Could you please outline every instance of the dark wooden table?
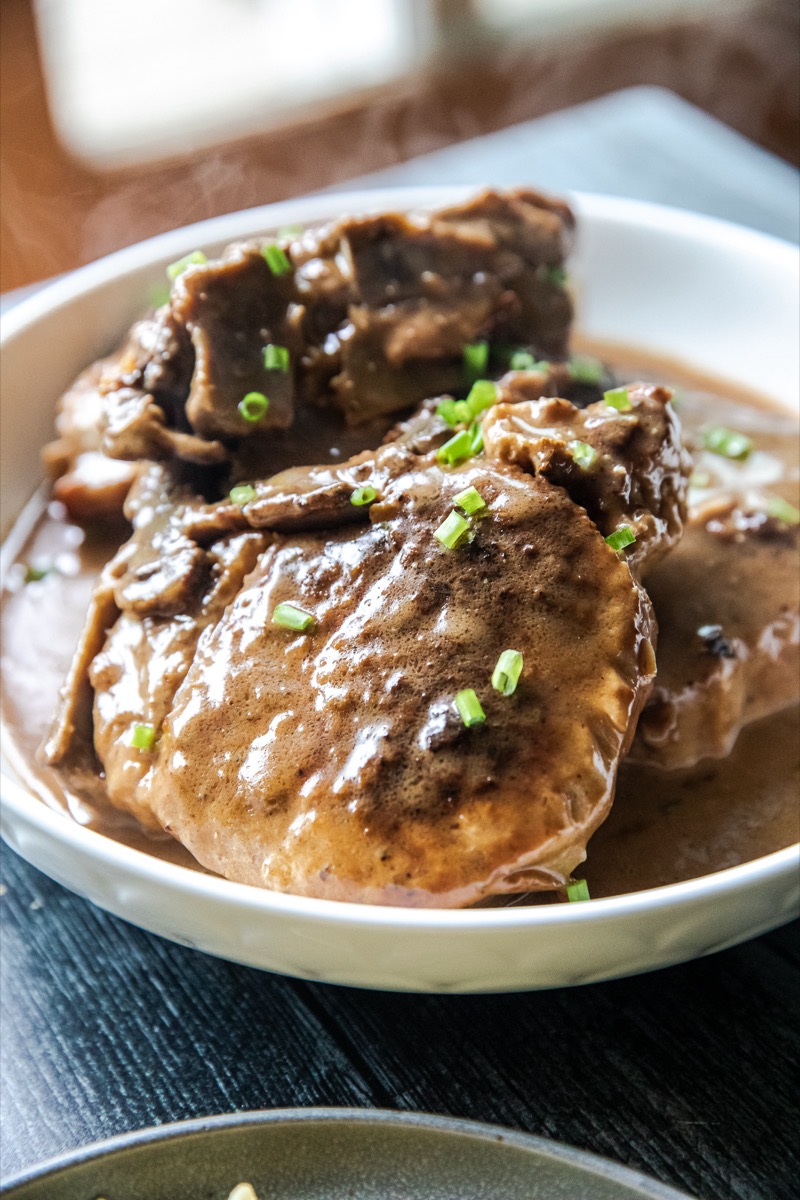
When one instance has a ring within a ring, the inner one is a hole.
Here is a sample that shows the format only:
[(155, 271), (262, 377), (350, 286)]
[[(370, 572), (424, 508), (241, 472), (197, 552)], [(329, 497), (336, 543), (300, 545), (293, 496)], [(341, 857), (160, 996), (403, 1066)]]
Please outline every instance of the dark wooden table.
[[(575, 1145), (639, 1168), (704, 1200), (790, 1200), (800, 1194), (796, 1099), (800, 1020), (800, 941), (797, 924), (704, 960), (645, 976), (572, 990), (497, 996), (451, 997), (381, 994), (288, 980), (210, 958), (140, 931), (68, 893), (5, 849), (2, 856), (1, 1033), (2, 1169), (4, 1176), (67, 1149), (129, 1130), (183, 1118), (264, 1107), (335, 1105), (419, 1110), (491, 1121)], [(783, 168), (730, 134), (686, 119), (682, 137), (674, 105), (661, 115), (641, 100), (635, 111), (622, 108), (623, 124), (591, 124), (591, 152), (581, 149), (586, 124), (545, 126), (539, 143), (534, 129), (524, 143), (537, 167), (527, 177), (558, 186), (564, 162), (573, 164), (572, 186), (591, 186), (600, 170), (635, 182), (635, 193), (680, 204), (682, 179), (692, 178), (694, 206), (791, 236), (794, 204)], [(466, 149), (476, 177), (494, 178), (493, 161), (503, 161), (503, 143), (494, 141), (479, 154)], [(508, 170), (524, 178), (518, 134), (506, 143)], [(430, 165), (429, 181), (462, 177), (452, 159)], [(635, 158), (636, 178), (624, 169)]]

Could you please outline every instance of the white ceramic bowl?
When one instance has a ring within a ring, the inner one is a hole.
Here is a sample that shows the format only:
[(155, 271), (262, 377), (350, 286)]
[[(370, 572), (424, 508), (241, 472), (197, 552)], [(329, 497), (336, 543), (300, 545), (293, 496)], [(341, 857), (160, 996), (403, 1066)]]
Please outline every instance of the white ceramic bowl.
[[(365, 987), (425, 991), (493, 991), (557, 987), (622, 976), (665, 966), (729, 946), (789, 920), (800, 902), (796, 847), (686, 883), (576, 905), (461, 911), (414, 910), (347, 904), (272, 893), (181, 868), (114, 842), (50, 810), (8, 774), (3, 777), (2, 834), (15, 850), (54, 879), (115, 914), (156, 933), (222, 957), (281, 973)], [(797, 251), (771, 238), (714, 220), (631, 201), (576, 195), (581, 240), (570, 270), (579, 295), (579, 328), (587, 336), (673, 357), (698, 369), (764, 391), (789, 409), (798, 406), (799, 279)], [(363, 192), (287, 202), (207, 221), (131, 247), (66, 277), (14, 309), (5, 323), (2, 359), (2, 506), (6, 525), (19, 513), (40, 478), (39, 449), (51, 435), (54, 400), (83, 365), (111, 349), (142, 309), (142, 299), (170, 261), (199, 246), (212, 254), (236, 238), (262, 233), (287, 223), (317, 221), (338, 212), (425, 206), (453, 201), (467, 190), (438, 188)]]

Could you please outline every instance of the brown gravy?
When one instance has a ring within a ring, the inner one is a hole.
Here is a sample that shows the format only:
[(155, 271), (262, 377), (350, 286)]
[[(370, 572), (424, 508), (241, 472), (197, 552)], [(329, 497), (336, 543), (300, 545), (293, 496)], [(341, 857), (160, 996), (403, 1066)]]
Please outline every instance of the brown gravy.
[[(746, 727), (727, 759), (705, 759), (693, 767), (672, 771), (631, 763), (623, 764), (612, 815), (591, 840), (585, 872), (593, 898), (618, 894), (680, 881), (729, 867), (791, 845), (798, 839), (798, 793), (800, 789), (800, 709), (796, 706)], [(50, 724), (59, 689), (68, 669), (99, 568), (117, 547), (113, 537), (86, 534), (66, 520), (58, 505), (43, 505), (41, 513), (10, 571), (2, 605), (3, 643), (0, 694), (6, 759), (19, 777), (48, 806), (126, 845), (197, 870), (203, 870), (183, 847), (168, 836), (145, 832), (129, 817), (110, 808), (96, 808), (66, 791), (53, 770), (37, 763), (37, 751)], [(595, 346), (586, 348), (616, 364), (619, 377), (665, 379), (678, 389), (679, 412), (689, 433), (706, 424), (723, 425), (749, 434), (758, 452), (753, 487), (761, 485), (796, 504), (799, 468), (796, 426), (792, 418), (757, 397), (700, 377), (670, 362)], [(361, 444), (332, 447), (333, 431), (325, 425), (310, 439), (308, 425), (298, 439), (295, 462), (338, 460), (371, 442), (361, 429)], [(56, 569), (35, 582), (23, 584), (26, 565), (55, 564)]]

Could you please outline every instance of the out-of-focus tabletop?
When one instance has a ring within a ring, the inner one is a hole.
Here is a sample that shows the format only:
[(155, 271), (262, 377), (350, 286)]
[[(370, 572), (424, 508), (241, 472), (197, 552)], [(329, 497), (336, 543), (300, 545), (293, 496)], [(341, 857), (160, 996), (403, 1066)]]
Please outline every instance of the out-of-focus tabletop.
[[(705, 1200), (780, 1200), (798, 1195), (796, 1065), (800, 1043), (800, 946), (796, 924), (706, 959), (636, 978), (569, 990), (498, 996), (424, 996), (381, 994), (285, 979), (214, 959), (133, 928), (62, 889), (4, 847), (0, 964), (2, 968), (2, 1171), (5, 1176), (61, 1151), (128, 1130), (194, 1116), (261, 1107), (327, 1105), (413, 1109), (491, 1121), (562, 1141), (626, 1163)], [(795, 170), (662, 89), (638, 88), (430, 154), (352, 183), (376, 185), (463, 182), (526, 183), (552, 191), (575, 189), (635, 197), (709, 213), (797, 242), (800, 235), (800, 190)]]

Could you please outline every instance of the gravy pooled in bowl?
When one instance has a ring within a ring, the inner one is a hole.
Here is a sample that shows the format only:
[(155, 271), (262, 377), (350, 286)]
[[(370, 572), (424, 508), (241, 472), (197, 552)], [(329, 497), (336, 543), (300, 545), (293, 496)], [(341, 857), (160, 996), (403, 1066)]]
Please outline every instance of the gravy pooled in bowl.
[[(127, 504), (135, 531), (90, 585), (108, 549), (50, 510), (20, 558), (17, 591), (7, 597), (3, 703), (17, 757), (38, 794), (114, 835), (174, 855), (159, 828), (170, 830), (210, 870), (280, 890), (371, 902), (457, 906), (532, 892), (562, 898), (591, 838), (587, 872), (593, 897), (693, 876), (793, 842), (790, 761), (744, 803), (731, 786), (774, 729), (797, 700), (796, 463), (788, 418), (752, 403), (685, 389), (675, 405), (664, 386), (629, 384), (637, 375), (680, 382), (666, 365), (638, 370), (567, 357), (549, 339), (565, 320), (558, 263), (544, 261), (532, 228), (561, 221), (567, 249), (569, 220), (527, 194), (479, 202), (451, 228), (414, 227), (411, 258), (401, 256), (403, 224), (373, 225), (365, 241), (393, 271), (460, 239), (464, 256), (493, 253), (505, 287), (484, 289), (468, 332), (436, 303), (452, 342), (421, 342), (459, 382), (421, 406), (387, 433), (389, 411), (353, 407), (366, 390), (340, 382), (319, 421), (306, 396), (298, 438), (278, 405), (276, 430), (239, 440), (225, 423), (232, 404), (208, 319), (186, 320), (186, 295), (105, 379), (106, 426), (117, 442), (81, 450), (95, 454), (144, 437), (147, 457)], [(397, 347), (423, 326), (424, 296), (387, 297), (366, 272), (327, 351), (342, 368), (351, 327), (381, 331), (384, 372), (405, 372)], [(287, 356), (300, 355), (299, 381), (307, 390), (319, 362), (291, 341), (285, 323), (259, 329), (267, 370), (286, 375)], [(50, 766), (32, 764), (87, 609), (90, 617), (47, 750)], [(184, 420), (176, 377), (189, 350), (175, 322), (182, 313), (195, 356)], [(243, 417), (256, 426), (270, 411), (265, 381), (256, 379)], [(508, 265), (509, 208), (525, 247), (522, 265)], [(81, 490), (75, 458), (59, 484), (62, 500)], [(523, 305), (528, 271), (543, 284), (536, 309)], [(61, 609), (65, 641), (60, 649), (50, 619)], [(449, 291), (469, 311), (470, 288)], [(303, 251), (283, 250), (300, 271)], [(308, 446), (315, 426), (327, 445)], [(338, 417), (346, 459), (334, 439)]]

